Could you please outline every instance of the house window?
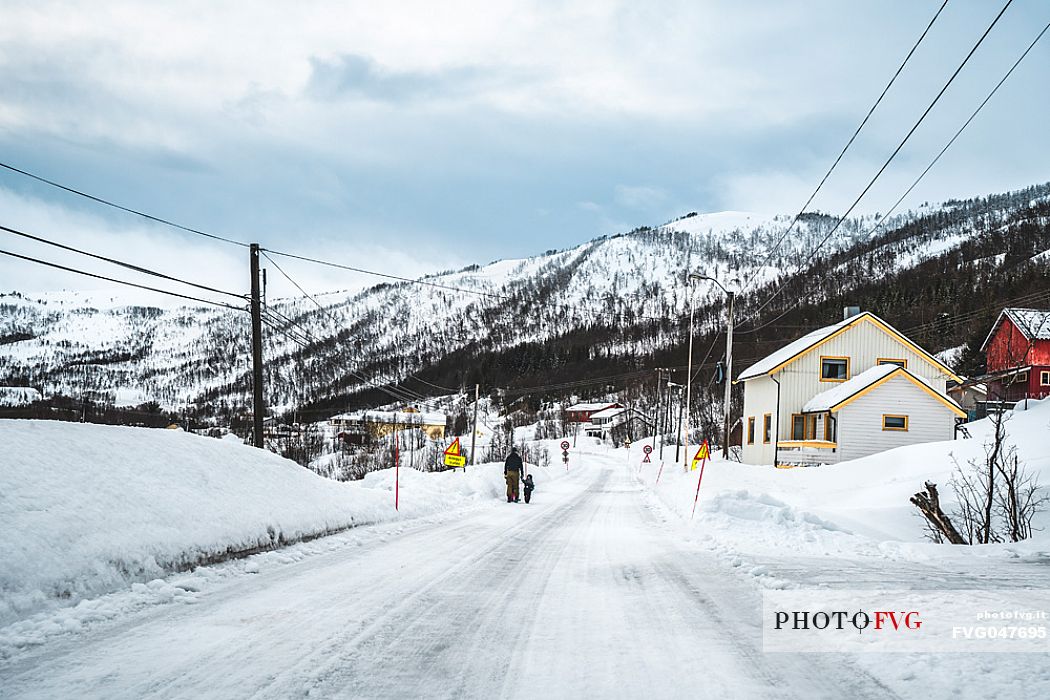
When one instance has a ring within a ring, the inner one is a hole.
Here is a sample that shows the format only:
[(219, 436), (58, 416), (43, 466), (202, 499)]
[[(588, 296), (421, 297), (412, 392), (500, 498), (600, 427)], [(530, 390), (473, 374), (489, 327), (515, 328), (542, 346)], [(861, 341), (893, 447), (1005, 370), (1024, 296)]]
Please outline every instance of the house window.
[(1050, 371), (1040, 371), (1040, 384), (1043, 386), (1050, 386)]
[(817, 433), (818, 416), (815, 414), (792, 414), (792, 421), (791, 440), (815, 440)]
[(885, 358), (878, 358), (877, 365), (896, 365), (902, 368), (907, 368), (907, 359)]
[(831, 357), (821, 356), (821, 381), (838, 382), (846, 381), (849, 377), (849, 357)]
[(908, 431), (908, 415), (883, 415), (882, 418), (883, 422), (882, 429), (885, 431)]
[(767, 444), (771, 442), (772, 422), (771, 414), (766, 413), (763, 418), (763, 442)]
[(755, 416), (748, 417), (748, 425), (747, 440), (748, 444), (754, 444), (755, 440)]

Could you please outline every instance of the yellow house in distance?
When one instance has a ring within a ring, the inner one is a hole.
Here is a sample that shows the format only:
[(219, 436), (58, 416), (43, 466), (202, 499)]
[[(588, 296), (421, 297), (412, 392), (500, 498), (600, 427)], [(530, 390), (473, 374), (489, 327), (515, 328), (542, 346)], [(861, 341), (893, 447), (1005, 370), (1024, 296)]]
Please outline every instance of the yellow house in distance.
[(951, 369), (874, 314), (848, 307), (841, 322), (812, 331), (742, 371), (737, 381), (744, 383), (743, 445), (742, 461), (749, 464), (827, 464), (861, 457), (904, 445), (954, 439), (956, 420), (967, 415), (947, 393), (948, 382), (962, 382)]
[(399, 430), (419, 429), (432, 440), (439, 440), (444, 438), (447, 420), (446, 414), (431, 412), (425, 413), (410, 407), (400, 411), (374, 411), (370, 410), (353, 412), (336, 415), (329, 419), (329, 424), (337, 434), (342, 434), (347, 441), (358, 442), (367, 437), (378, 439)]

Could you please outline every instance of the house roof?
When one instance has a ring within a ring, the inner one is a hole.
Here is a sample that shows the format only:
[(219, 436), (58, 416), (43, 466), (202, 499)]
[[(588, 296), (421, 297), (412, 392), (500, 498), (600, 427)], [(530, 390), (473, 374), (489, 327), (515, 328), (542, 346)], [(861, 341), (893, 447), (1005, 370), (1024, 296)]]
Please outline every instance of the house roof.
[(592, 414), (590, 419), (601, 418), (611, 418), (624, 413), (627, 409), (620, 407), (610, 407)]
[(963, 417), (967, 415), (954, 400), (937, 392), (922, 378), (897, 365), (878, 365), (861, 373), (829, 390), (816, 395), (809, 400), (802, 409), (804, 413), (828, 411), (835, 412), (872, 390), (898, 376), (905, 378), (953, 411), (958, 416)]
[(1012, 307), (1003, 309), (993, 324), (980, 349), (983, 352), (1001, 324), (1004, 318), (1009, 318), (1015, 327), (1029, 340), (1050, 340), (1050, 310), (1046, 310)]
[(744, 370), (738, 377), (737, 381), (743, 381), (765, 375), (770, 375), (852, 327), (865, 322), (871, 323), (903, 344), (954, 379), (959, 379), (951, 369), (880, 318), (869, 312), (864, 312), (840, 322), (815, 330), (783, 347)]
[(587, 402), (583, 403), (578, 403), (568, 407), (564, 410), (570, 411), (585, 412), (597, 411), (618, 405), (614, 402), (604, 402), (600, 403), (592, 402)]

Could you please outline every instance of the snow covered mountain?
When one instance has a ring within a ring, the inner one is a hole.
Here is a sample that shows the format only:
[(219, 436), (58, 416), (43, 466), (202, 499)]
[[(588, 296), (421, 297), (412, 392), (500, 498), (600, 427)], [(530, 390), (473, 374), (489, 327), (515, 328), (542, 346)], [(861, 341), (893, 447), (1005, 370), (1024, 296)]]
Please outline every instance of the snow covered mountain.
[[(1039, 185), (1020, 192), (930, 206), (895, 217), (874, 232), (875, 217), (848, 220), (825, 242), (835, 218), (808, 213), (785, 238), (792, 216), (733, 212), (690, 214), (660, 226), (643, 228), (524, 259), (499, 261), (427, 277), (424, 284), (381, 284), (361, 292), (318, 295), (323, 311), (307, 299), (272, 301), (274, 314), (265, 349), (271, 404), (283, 407), (346, 405), (346, 397), (366, 391), (372, 404), (391, 399), (371, 389), (385, 384), (399, 393), (439, 394), (434, 384), (455, 388), (476, 382), (505, 387), (508, 374), (529, 384), (584, 363), (599, 368), (633, 367), (680, 352), (689, 301), (683, 281), (685, 270), (698, 271), (738, 288), (755, 279), (738, 301), (737, 317), (755, 324), (795, 304), (795, 323), (817, 321), (841, 299), (893, 276), (899, 288), (907, 271), (985, 243), (997, 247), (1002, 236), (1017, 238), (1022, 228), (1029, 245), (978, 260), (956, 260), (955, 267), (982, 270), (986, 282), (1001, 268), (1047, 270), (1046, 219), (1050, 185)], [(50, 394), (91, 395), (119, 404), (138, 404), (148, 399), (173, 408), (192, 403), (246, 405), (249, 364), (248, 317), (243, 313), (205, 307), (140, 305), (132, 293), (49, 293), (30, 297), (15, 292), (0, 295), (0, 385), (31, 386)], [(713, 284), (697, 284), (697, 334), (713, 338), (722, 322), (722, 294)], [(774, 325), (771, 334), (741, 338), (759, 343), (742, 358), (783, 337)], [(770, 296), (778, 283), (787, 290), (752, 320), (748, 317)], [(959, 344), (957, 335), (930, 344), (935, 351)], [(810, 263), (806, 258), (816, 249), (821, 254)]]

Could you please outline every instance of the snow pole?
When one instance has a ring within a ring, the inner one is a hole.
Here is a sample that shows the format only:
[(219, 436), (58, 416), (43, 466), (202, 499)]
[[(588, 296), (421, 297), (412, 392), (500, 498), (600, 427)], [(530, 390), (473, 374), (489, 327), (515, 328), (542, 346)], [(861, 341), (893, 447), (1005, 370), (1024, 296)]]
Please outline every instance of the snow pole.
[(664, 466), (664, 462), (662, 460), (660, 464), (660, 469), (659, 469), (657, 478), (655, 483), (658, 485)]
[(693, 518), (698, 500), (699, 492), (705, 465), (706, 465), (707, 457), (705, 456), (701, 463), (699, 472), (698, 483), (692, 511), (691, 515), (691, 519)]
[(395, 437), (394, 444), (395, 470), (395, 510), (399, 510), (399, 440), (396, 430), (393, 437)]

